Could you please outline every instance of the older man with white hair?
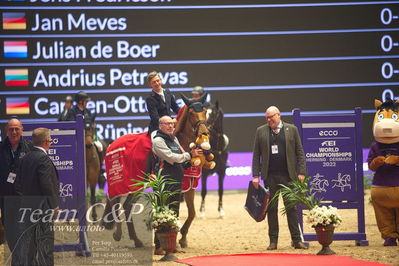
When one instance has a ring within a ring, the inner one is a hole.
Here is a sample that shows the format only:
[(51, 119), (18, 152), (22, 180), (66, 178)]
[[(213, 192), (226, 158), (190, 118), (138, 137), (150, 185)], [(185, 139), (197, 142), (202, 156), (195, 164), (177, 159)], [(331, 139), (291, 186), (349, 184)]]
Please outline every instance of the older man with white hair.
[[(176, 137), (173, 135), (175, 128), (174, 120), (170, 116), (164, 115), (159, 120), (159, 129), (156, 133), (152, 143), (153, 152), (158, 156), (163, 163), (163, 170), (162, 174), (175, 181), (175, 184), (167, 184), (165, 187), (166, 191), (179, 192), (168, 199), (170, 209), (172, 209), (179, 217), (180, 197), (183, 175), (183, 168), (182, 164), (189, 161), (193, 157), (200, 156), (203, 152), (199, 149), (195, 149), (191, 151), (191, 153), (184, 151)], [(161, 255), (164, 251), (161, 249), (159, 241), (156, 235), (154, 240), (156, 248), (154, 252), (157, 255)]]
[[(275, 106), (270, 106), (266, 111), (266, 124), (257, 128), (253, 152), (253, 161), (252, 163), (253, 183), (256, 188), (259, 183), (259, 177), (263, 178), (264, 184), (269, 188), (271, 199), (276, 193), (280, 184), (288, 185), (293, 180), (298, 179), (303, 182), (306, 172), (306, 166), (304, 153), (300, 138), (298, 133), (298, 129), (293, 125), (282, 121), (280, 115), (279, 109)], [(278, 212), (278, 201), (274, 201), (269, 207), (268, 212), (268, 218), (270, 245), (266, 250), (277, 250), (279, 228), (277, 210)], [(293, 244), (295, 249), (307, 249), (302, 240), (302, 236), (298, 224), (298, 219), (295, 207), (287, 211), (287, 218)]]

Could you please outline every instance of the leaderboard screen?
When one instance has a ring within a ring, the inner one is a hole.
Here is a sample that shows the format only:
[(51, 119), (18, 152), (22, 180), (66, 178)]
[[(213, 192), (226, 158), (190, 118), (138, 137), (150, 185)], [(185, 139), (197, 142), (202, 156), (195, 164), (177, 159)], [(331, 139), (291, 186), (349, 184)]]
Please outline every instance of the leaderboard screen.
[(88, 92), (91, 99), (88, 106), (95, 113), (99, 138), (114, 139), (126, 133), (137, 133), (147, 130), (149, 122), (145, 101), (151, 90), (146, 80), (148, 73), (154, 70), (159, 72), (165, 88), (170, 88), (178, 99), (181, 93), (190, 96), (191, 88), (200, 84), (209, 94), (208, 99), (219, 104), (225, 112), (224, 129), (230, 140), (230, 151), (238, 152), (251, 151), (255, 128), (265, 123), (264, 112), (269, 105), (279, 106), (285, 121), (291, 122), (291, 112), (295, 107), (306, 113), (339, 113), (352, 112), (355, 107), (363, 108), (363, 146), (367, 147), (372, 140), (371, 128), (374, 110), (374, 99), (398, 98), (399, 72), (399, 1), (318, 1), (190, 0), (15, 0), (0, 2), (2, 19), (0, 42), (0, 116), (2, 124), (12, 115), (17, 115), (24, 121), (54, 121), (62, 110), (64, 98), (81, 90)]

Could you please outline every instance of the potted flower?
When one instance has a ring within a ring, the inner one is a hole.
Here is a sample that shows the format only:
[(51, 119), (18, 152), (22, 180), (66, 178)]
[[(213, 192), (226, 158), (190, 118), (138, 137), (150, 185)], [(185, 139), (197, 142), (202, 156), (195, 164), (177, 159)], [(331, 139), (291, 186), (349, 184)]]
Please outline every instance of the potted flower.
[(310, 211), (307, 215), (307, 221), (315, 230), (319, 243), (324, 247), (316, 254), (321, 255), (330, 255), (336, 253), (329, 248), (329, 246), (332, 242), (334, 228), (340, 225), (342, 221), (342, 219), (338, 213), (337, 208), (330, 206), (321, 206), (320, 199), (314, 195), (318, 192), (313, 191), (313, 186), (308, 185), (309, 177), (306, 177), (303, 183), (298, 178), (294, 181), (290, 182), (288, 186), (284, 185), (281, 185), (280, 193), (276, 193), (271, 201), (278, 200), (278, 196), (281, 192), (282, 196), (287, 203), (283, 210), (284, 215), (288, 209), (302, 204)]
[(180, 192), (166, 190), (169, 185), (177, 184), (178, 182), (161, 174), (163, 169), (160, 169), (157, 173), (153, 174), (146, 173), (142, 179), (143, 180), (134, 180), (135, 184), (132, 186), (139, 187), (138, 193), (139, 193), (148, 199), (148, 201), (152, 206), (152, 210), (149, 217), (145, 222), (149, 230), (155, 230), (156, 237), (159, 239), (161, 246), (166, 252), (165, 256), (161, 260), (163, 261), (178, 259), (171, 253), (176, 249), (176, 242), (177, 234), (180, 230), (180, 226), (178, 218), (176, 214), (173, 210), (169, 209), (169, 205), (175, 203), (170, 201), (170, 197)]

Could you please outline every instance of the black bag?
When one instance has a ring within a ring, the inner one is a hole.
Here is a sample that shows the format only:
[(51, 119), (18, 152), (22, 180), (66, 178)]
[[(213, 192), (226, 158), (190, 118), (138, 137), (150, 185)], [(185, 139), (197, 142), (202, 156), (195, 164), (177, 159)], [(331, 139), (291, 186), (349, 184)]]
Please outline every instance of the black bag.
[(246, 201), (244, 208), (247, 210), (250, 215), (256, 222), (260, 222), (264, 220), (266, 216), (267, 211), (270, 197), (270, 194), (268, 190), (260, 184), (258, 189), (255, 188), (251, 180), (249, 183)]

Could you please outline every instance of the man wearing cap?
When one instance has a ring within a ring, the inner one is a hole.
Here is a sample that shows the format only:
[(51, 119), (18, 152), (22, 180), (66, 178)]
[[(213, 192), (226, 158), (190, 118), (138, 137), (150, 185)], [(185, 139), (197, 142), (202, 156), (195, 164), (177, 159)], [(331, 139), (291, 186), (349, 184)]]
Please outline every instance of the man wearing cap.
[(63, 111), (59, 114), (58, 121), (67, 121), (67, 119), (68, 113), (72, 106), (73, 99), (72, 96), (68, 95), (65, 99), (65, 103), (64, 106)]
[[(199, 86), (195, 86), (192, 91), (191, 93), (192, 95), (192, 99), (200, 99), (205, 92), (206, 91), (202, 88), (204, 87)], [(211, 103), (207, 101), (205, 101), (204, 106), (204, 107), (209, 108), (211, 107)]]
[(80, 114), (81, 115), (83, 115), (85, 123), (90, 123), (94, 121), (94, 115), (86, 108), (87, 104), (90, 99), (88, 95), (88, 94), (83, 91), (79, 91), (76, 95), (75, 93), (75, 99), (76, 105), (73, 106), (68, 113), (65, 121), (76, 121), (76, 116)]
[(172, 113), (171, 110), (177, 114), (180, 109), (175, 100), (174, 96), (169, 89), (164, 89), (162, 86), (162, 80), (156, 71), (152, 71), (154, 72), (149, 73), (147, 78), (148, 84), (152, 87), (152, 91), (150, 95), (146, 99), (147, 109), (151, 119), (149, 127), (149, 134), (156, 130), (158, 130), (159, 126), (159, 119), (163, 116), (171, 116)]

